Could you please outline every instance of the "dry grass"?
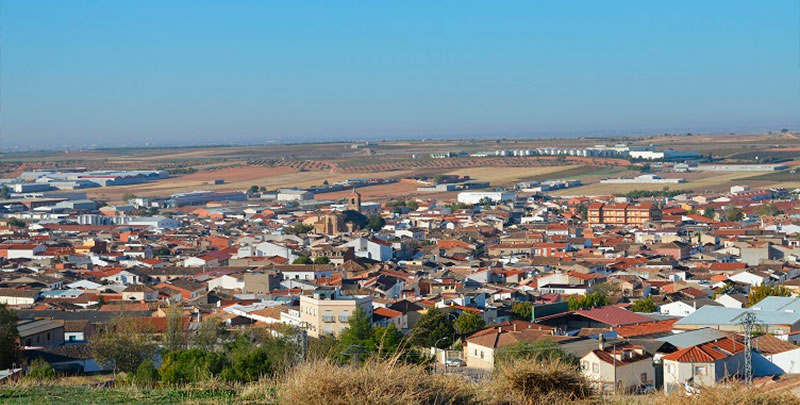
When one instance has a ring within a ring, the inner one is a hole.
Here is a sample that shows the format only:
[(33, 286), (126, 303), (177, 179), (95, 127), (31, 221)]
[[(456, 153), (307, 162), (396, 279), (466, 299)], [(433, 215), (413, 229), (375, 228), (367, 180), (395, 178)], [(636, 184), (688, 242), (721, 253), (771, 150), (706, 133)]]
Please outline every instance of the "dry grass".
[[(388, 361), (381, 362), (369, 361), (362, 366), (354, 367), (344, 367), (335, 365), (328, 361), (318, 361), (302, 365), (286, 376), (278, 389), (278, 404), (302, 404), (338, 405), (361, 404), (388, 405), (422, 404), (429, 405), (462, 404), (478, 404), (483, 402), (479, 400), (477, 386), (464, 378), (456, 376), (429, 375), (422, 366), (398, 364)], [(258, 402), (258, 397), (247, 397)]]
[(492, 382), (488, 388), (494, 403), (499, 404), (519, 404), (523, 405), (542, 404), (564, 404), (573, 403), (577, 401), (592, 402), (594, 393), (588, 381), (576, 366), (557, 360), (517, 360), (498, 365), (494, 373)]
[(728, 384), (722, 384), (712, 387), (703, 388), (697, 393), (689, 396), (681, 391), (676, 391), (670, 394), (660, 393), (646, 396), (628, 397), (624, 403), (631, 404), (644, 404), (657, 403), (675, 405), (762, 405), (779, 405), (800, 404), (800, 398), (787, 391), (778, 392), (774, 391), (767, 391), (757, 387), (748, 388), (740, 383), (735, 382)]

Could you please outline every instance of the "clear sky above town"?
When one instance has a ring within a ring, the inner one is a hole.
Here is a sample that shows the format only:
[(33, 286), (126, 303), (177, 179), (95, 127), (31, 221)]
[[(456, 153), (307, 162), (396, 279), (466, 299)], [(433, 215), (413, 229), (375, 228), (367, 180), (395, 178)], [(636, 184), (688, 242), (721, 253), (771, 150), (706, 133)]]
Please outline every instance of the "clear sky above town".
[(241, 143), (477, 136), (519, 136), (763, 130), (800, 127), (800, 2), (795, 0), (751, 1), (403, 1), (399, 2), (327, 1), (48, 1), (4, 0), (0, 10), (2, 146)]

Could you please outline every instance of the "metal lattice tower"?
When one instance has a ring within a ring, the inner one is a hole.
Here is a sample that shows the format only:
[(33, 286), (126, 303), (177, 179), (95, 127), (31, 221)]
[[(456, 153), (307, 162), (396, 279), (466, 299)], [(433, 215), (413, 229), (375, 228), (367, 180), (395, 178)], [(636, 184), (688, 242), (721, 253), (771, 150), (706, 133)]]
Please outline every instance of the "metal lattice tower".
[(749, 385), (752, 381), (753, 372), (752, 361), (752, 352), (753, 348), (752, 343), (752, 336), (755, 329), (757, 320), (754, 312), (746, 312), (742, 318), (738, 323), (742, 325), (744, 336), (745, 354), (744, 379), (745, 383)]

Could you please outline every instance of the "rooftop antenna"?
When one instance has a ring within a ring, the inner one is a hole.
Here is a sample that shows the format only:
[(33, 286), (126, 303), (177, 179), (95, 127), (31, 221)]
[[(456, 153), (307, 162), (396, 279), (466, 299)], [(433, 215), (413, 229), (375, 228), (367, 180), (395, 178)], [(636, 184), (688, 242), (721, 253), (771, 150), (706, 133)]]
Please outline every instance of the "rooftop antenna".
[(757, 320), (755, 313), (750, 311), (744, 313), (744, 316), (736, 323), (742, 325), (744, 336), (745, 353), (744, 354), (745, 358), (744, 373), (744, 380), (745, 384), (750, 385), (752, 382), (753, 373), (752, 356), (753, 345), (752, 344), (752, 336), (756, 326)]

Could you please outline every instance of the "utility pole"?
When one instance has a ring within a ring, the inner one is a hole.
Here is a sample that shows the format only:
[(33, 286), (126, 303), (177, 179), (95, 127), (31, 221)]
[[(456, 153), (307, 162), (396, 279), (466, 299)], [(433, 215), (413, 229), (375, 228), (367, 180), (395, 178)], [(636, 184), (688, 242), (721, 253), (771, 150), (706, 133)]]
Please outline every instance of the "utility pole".
[(744, 336), (744, 343), (745, 349), (744, 358), (745, 362), (744, 369), (744, 380), (745, 384), (750, 385), (752, 382), (753, 371), (752, 362), (752, 337), (755, 327), (757, 321), (755, 313), (747, 311), (738, 323), (742, 325)]

